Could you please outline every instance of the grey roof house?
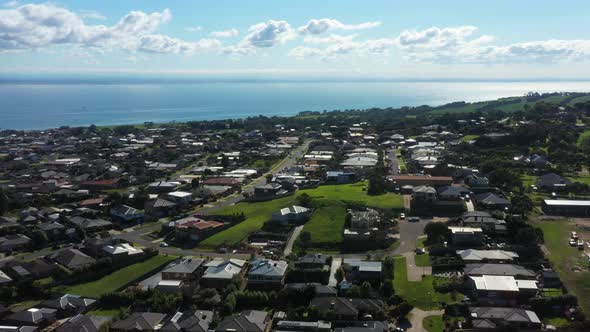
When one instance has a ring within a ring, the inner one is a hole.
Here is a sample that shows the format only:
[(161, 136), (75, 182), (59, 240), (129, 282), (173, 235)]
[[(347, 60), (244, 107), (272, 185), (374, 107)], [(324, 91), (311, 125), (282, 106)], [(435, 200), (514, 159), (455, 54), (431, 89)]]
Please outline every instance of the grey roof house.
[(268, 313), (263, 311), (248, 310), (250, 311), (243, 311), (237, 315), (231, 316), (225, 318), (220, 322), (215, 330), (217, 332), (263, 332), (266, 330), (267, 326), (269, 320)]
[(273, 288), (282, 287), (287, 269), (288, 265), (287, 261), (277, 261), (265, 259), (256, 259), (250, 262), (251, 267), (248, 273), (248, 286), (250, 287)]

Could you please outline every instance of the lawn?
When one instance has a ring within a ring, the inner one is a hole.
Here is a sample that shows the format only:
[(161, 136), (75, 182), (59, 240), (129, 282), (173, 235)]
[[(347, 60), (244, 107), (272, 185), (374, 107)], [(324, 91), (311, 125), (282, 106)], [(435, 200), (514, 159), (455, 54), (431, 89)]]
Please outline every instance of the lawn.
[(429, 332), (442, 332), (444, 329), (444, 323), (442, 317), (443, 316), (434, 315), (436, 316), (429, 316), (424, 318), (423, 323), (423, 327)]
[(585, 184), (590, 185), (590, 175), (577, 175), (579, 176), (571, 177), (566, 177), (569, 179), (574, 182), (577, 182)]
[(345, 205), (337, 201), (331, 204), (317, 208), (308, 222), (304, 225), (304, 231), (311, 233), (312, 247), (320, 248), (331, 247), (337, 247), (343, 242), (343, 231), (345, 222), (346, 210)]
[(585, 139), (586, 140), (589, 136), (590, 138), (590, 129), (586, 129), (578, 136), (577, 143), (578, 146), (581, 146)]
[(277, 211), (282, 208), (295, 204), (295, 196), (289, 196), (284, 198), (263, 202), (241, 202), (233, 206), (228, 206), (217, 211), (216, 214), (222, 215), (238, 213), (244, 213), (246, 219), (238, 224), (220, 232), (206, 239), (199, 244), (199, 248), (214, 249), (225, 243), (230, 244), (235, 244), (241, 241), (249, 234), (261, 229), (265, 222), (269, 220), (273, 212)]
[[(368, 184), (365, 181), (360, 183), (340, 185), (328, 185), (322, 186), (312, 189), (306, 189), (298, 191), (296, 195), (264, 202), (241, 202), (233, 206), (229, 206), (219, 210), (215, 213), (221, 215), (239, 213), (244, 213), (246, 219), (240, 223), (216, 234), (199, 243), (199, 248), (208, 249), (214, 249), (223, 244), (235, 244), (240, 242), (249, 234), (261, 229), (265, 222), (269, 220), (273, 212), (290, 205), (296, 204), (296, 196), (306, 193), (313, 199), (327, 202), (331, 201), (338, 204), (338, 201), (363, 204), (370, 207), (388, 209), (401, 209), (403, 206), (403, 199), (401, 195), (390, 193), (377, 196), (369, 196), (362, 188)], [(342, 229), (340, 225), (335, 228), (323, 229), (324, 233), (330, 232), (336, 229)], [(320, 212), (320, 216), (325, 215), (326, 212)], [(320, 221), (315, 221), (319, 225)]]
[[(428, 253), (424, 253), (426, 254), (415, 255), (415, 262), (416, 266), (424, 267), (427, 266), (431, 266), (430, 257)], [(422, 236), (417, 239), (417, 242), (416, 247), (419, 248), (426, 248), (425, 242), (427, 238), (424, 236)]]
[[(574, 229), (574, 224), (563, 219), (559, 221), (541, 221), (536, 224), (543, 230), (544, 234), (545, 245), (549, 251), (548, 259), (552, 262), (554, 269), (558, 272), (560, 277), (569, 290), (577, 296), (581, 307), (586, 313), (590, 313), (590, 273), (587, 269), (587, 261), (581, 252), (567, 243), (570, 236), (570, 232)], [(584, 271), (578, 272), (572, 269), (577, 266), (584, 269)]]
[(575, 105), (577, 103), (583, 103), (589, 101), (590, 101), (590, 96), (582, 96), (572, 99), (569, 103), (569, 105)]
[(451, 293), (440, 293), (435, 291), (433, 285), (434, 276), (424, 276), (421, 282), (409, 282), (407, 278), (407, 272), (406, 257), (396, 257), (394, 267), (394, 276), (393, 285), (395, 290), (395, 294), (402, 297), (414, 306), (424, 310), (433, 310), (439, 308), (439, 302), (452, 303), (462, 299), (463, 294), (457, 293), (456, 301), (452, 299)]
[(104, 294), (116, 291), (124, 287), (130, 283), (151, 272), (159, 268), (176, 258), (175, 256), (165, 256), (157, 255), (145, 261), (130, 265), (111, 274), (103, 277), (97, 280), (86, 283), (71, 286), (66, 289), (66, 293), (97, 298)]
[(471, 141), (476, 140), (481, 136), (478, 135), (466, 135), (461, 138), (461, 141), (466, 142), (467, 142)]
[(522, 176), (521, 174), (521, 179), (523, 183), (524, 187), (528, 188), (532, 186), (530, 185), (535, 185), (536, 183), (536, 176), (523, 174)]

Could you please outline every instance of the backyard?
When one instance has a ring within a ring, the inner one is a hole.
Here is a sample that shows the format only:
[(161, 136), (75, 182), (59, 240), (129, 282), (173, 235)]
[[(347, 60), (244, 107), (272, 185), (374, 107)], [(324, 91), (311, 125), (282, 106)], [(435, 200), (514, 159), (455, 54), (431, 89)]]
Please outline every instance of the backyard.
[(442, 316), (435, 315), (433, 316), (429, 316), (423, 319), (423, 327), (429, 332), (442, 332), (444, 329), (444, 322), (442, 318)]
[(394, 265), (394, 278), (393, 283), (396, 294), (402, 297), (414, 306), (424, 310), (428, 310), (439, 309), (439, 302), (452, 303), (461, 300), (463, 296), (460, 292), (456, 294), (456, 299), (453, 299), (451, 293), (440, 293), (435, 290), (433, 284), (435, 276), (424, 276), (422, 281), (414, 282), (407, 281), (407, 272), (406, 257), (396, 257)]
[(176, 256), (165, 256), (159, 255), (149, 258), (148, 260), (130, 265), (124, 268), (103, 277), (97, 280), (81, 284), (71, 286), (66, 289), (65, 293), (97, 298), (104, 294), (116, 291), (122, 288), (145, 275), (161, 267), (176, 258)]
[(343, 230), (345, 222), (346, 209), (343, 203), (338, 201), (332, 201), (331, 204), (327, 204), (316, 209), (308, 222), (304, 225), (304, 230), (311, 234), (312, 247), (317, 248), (338, 248), (343, 240)]

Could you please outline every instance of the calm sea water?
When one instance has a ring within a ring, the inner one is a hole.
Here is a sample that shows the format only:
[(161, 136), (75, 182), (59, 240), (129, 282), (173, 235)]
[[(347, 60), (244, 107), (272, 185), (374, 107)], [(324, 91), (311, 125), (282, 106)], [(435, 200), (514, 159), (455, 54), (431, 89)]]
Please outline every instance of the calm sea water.
[(529, 91), (544, 92), (571, 91), (590, 92), (590, 82), (392, 82), (306, 83), (302, 82), (278, 83), (225, 83), (104, 85), (98, 84), (29, 84), (0, 84), (0, 129), (40, 129), (63, 126), (130, 124), (148, 121), (160, 122), (236, 118), (260, 115), (293, 115), (301, 111), (311, 111), (355, 109), (443, 104), (456, 101), (478, 101), (495, 99), (501, 97), (522, 95)]

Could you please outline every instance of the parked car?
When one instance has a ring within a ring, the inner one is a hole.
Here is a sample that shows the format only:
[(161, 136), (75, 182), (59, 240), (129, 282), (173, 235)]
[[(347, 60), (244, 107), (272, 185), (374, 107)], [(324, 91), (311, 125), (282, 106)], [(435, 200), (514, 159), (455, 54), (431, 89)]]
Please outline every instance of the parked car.
[(418, 217), (409, 217), (408, 220), (410, 222), (419, 222), (420, 220), (420, 218)]
[(162, 247), (170, 247), (168, 246), (170, 245), (165, 242), (160, 242), (159, 246)]
[(401, 219), (399, 220), (405, 220), (405, 213), (401, 213), (399, 218)]

